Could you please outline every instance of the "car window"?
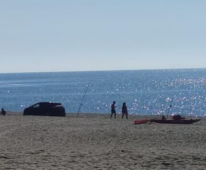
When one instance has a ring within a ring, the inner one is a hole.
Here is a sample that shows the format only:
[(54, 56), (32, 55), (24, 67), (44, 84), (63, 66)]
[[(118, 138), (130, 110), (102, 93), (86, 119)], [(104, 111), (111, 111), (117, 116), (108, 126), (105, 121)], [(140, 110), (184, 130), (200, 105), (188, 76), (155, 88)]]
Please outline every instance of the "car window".
[(62, 105), (55, 105), (52, 107), (62, 107)]
[(34, 108), (39, 108), (40, 106), (41, 105), (37, 104), (32, 107)]

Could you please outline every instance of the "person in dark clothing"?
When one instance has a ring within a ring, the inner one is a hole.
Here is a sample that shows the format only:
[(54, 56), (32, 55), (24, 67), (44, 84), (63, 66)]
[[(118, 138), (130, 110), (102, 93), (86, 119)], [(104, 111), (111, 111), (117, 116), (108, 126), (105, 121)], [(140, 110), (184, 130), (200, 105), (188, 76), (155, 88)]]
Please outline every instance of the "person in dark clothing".
[(114, 117), (116, 120), (116, 102), (114, 100), (111, 106), (111, 113), (110, 120), (112, 117), (114, 113)]
[(6, 111), (2, 108), (1, 113), (2, 115), (6, 115)]
[(128, 119), (128, 112), (127, 107), (125, 101), (122, 106), (122, 120), (124, 117), (124, 115), (126, 115), (126, 119)]

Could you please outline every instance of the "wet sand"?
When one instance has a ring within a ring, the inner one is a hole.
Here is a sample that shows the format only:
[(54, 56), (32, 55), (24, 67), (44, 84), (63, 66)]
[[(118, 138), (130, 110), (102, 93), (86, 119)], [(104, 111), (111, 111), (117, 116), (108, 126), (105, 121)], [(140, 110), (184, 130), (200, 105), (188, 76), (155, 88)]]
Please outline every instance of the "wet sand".
[(8, 114), (5, 116), (0, 116), (0, 169), (43, 170), (89, 170), (93, 169), (102, 170), (154, 170), (167, 169), (206, 170), (206, 120), (204, 119), (196, 123), (188, 125), (149, 124), (133, 125), (134, 120), (143, 118), (136, 116), (130, 116), (128, 120), (124, 119), (122, 120), (119, 114), (117, 119), (109, 119), (109, 115), (86, 114), (76, 115), (69, 115), (65, 117), (25, 116), (21, 114)]

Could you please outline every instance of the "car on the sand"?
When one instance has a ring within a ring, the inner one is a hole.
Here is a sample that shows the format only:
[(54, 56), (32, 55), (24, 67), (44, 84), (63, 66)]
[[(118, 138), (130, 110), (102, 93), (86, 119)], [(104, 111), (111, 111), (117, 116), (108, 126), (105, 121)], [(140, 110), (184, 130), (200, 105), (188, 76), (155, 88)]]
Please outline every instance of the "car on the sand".
[(30, 115), (47, 116), (58, 116), (65, 117), (66, 115), (65, 109), (63, 105), (60, 103), (44, 102), (41, 102), (37, 103), (29, 107), (24, 109), (23, 115)]

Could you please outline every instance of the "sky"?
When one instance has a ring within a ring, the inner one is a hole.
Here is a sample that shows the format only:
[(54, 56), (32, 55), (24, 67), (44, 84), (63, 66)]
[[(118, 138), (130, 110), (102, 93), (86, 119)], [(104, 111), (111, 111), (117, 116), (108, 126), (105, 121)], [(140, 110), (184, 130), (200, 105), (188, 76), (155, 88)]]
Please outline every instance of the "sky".
[(206, 16), (206, 0), (17, 0), (0, 0), (0, 73), (33, 72), (82, 71), (117, 70), (167, 69), (184, 68), (206, 68), (206, 24), (205, 20)]

